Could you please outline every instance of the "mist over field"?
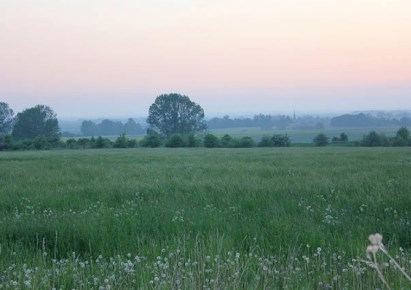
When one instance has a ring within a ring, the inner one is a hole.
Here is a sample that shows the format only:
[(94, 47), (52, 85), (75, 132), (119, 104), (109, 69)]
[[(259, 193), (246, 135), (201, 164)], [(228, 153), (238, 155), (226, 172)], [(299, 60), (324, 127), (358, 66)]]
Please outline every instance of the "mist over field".
[(0, 0), (0, 289), (161, 290), (273, 289), (326, 290), (411, 289), (411, 0), (223, 0)]

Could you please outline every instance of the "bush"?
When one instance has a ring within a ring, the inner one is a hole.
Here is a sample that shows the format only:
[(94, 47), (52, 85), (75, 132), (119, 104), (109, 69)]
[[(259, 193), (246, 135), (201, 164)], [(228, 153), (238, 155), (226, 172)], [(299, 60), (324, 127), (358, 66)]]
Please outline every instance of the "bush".
[(47, 139), (44, 135), (40, 135), (35, 137), (32, 144), (35, 149), (40, 150), (50, 149), (50, 145)]
[(269, 136), (264, 136), (260, 139), (262, 140), (258, 143), (258, 147), (272, 147), (274, 146), (273, 142)]
[(127, 148), (128, 146), (128, 141), (125, 135), (126, 134), (121, 134), (115, 141), (113, 145), (114, 148)]
[(255, 147), (255, 142), (251, 137), (245, 136), (240, 139), (237, 145), (238, 148), (248, 148)]
[(220, 143), (221, 147), (228, 148), (236, 147), (235, 146), (235, 141), (229, 134), (225, 134), (224, 136), (220, 138)]
[(313, 140), (314, 144), (317, 146), (326, 146), (329, 142), (329, 138), (323, 133), (321, 133), (317, 135)]
[(13, 141), (12, 136), (7, 134), (8, 135), (0, 135), (0, 150), (8, 150), (12, 149), (13, 143)]
[(168, 147), (173, 148), (184, 147), (184, 142), (182, 136), (178, 134), (174, 134), (166, 141), (165, 146)]
[(194, 133), (192, 133), (187, 135), (185, 143), (187, 147), (197, 147), (199, 146), (199, 142), (200, 142), (196, 137)]
[(401, 127), (397, 132), (395, 137), (393, 139), (393, 146), (407, 146), (411, 145), (410, 133), (406, 127)]
[(291, 144), (291, 142), (288, 136), (288, 135), (284, 134), (286, 135), (280, 134), (275, 134), (271, 139), (272, 142), (274, 147), (289, 147)]
[(140, 141), (140, 145), (143, 147), (149, 147), (154, 148), (159, 147), (162, 145), (162, 141), (161, 137), (157, 134), (149, 134), (151, 135), (147, 135)]
[(219, 141), (217, 137), (215, 135), (211, 134), (205, 134), (203, 142), (205, 147), (210, 148), (214, 148), (219, 146)]
[(110, 139), (99, 136), (92, 145), (93, 146), (92, 148), (102, 149), (103, 148), (110, 148), (112, 145), (112, 141), (111, 143)]
[(362, 146), (373, 147), (381, 146), (385, 146), (389, 145), (388, 140), (384, 134), (378, 134), (377, 132), (373, 131), (372, 131), (368, 134), (364, 135), (360, 143)]

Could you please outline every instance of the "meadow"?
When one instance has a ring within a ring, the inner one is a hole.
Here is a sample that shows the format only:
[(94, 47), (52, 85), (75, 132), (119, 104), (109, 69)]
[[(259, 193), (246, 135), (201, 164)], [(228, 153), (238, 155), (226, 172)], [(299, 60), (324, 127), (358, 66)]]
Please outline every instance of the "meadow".
[[(9, 289), (375, 289), (384, 287), (374, 271), (366, 262), (367, 235), (377, 232), (383, 234), (386, 246), (405, 270), (411, 273), (411, 148), (362, 148), (354, 147), (300, 148), (285, 148), (215, 149), (187, 148), (68, 150), (17, 152), (0, 152), (0, 288)], [(410, 285), (399, 273), (393, 263), (381, 257), (381, 268), (392, 289), (409, 289)]]

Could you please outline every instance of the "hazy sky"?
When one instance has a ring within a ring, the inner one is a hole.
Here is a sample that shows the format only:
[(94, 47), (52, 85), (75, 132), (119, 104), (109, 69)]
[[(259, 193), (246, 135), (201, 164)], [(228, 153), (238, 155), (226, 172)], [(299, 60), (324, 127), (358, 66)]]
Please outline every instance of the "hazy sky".
[(411, 109), (411, 0), (146, 0), (0, 0), (0, 101), (7, 101), (16, 112), (37, 104), (50, 105), (59, 116), (144, 116), (157, 94), (175, 92), (187, 95), (205, 109), (206, 115), (239, 112), (315, 112), (379, 109)]

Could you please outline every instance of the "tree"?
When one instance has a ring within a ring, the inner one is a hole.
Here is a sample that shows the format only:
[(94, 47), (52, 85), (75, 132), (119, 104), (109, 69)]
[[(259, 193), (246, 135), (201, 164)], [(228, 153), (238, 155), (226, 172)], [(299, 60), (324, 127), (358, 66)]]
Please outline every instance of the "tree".
[(347, 142), (348, 140), (348, 135), (344, 132), (340, 134), (340, 136), (339, 141), (343, 142)]
[(3, 136), (9, 133), (10, 133), (12, 126), (14, 113), (7, 103), (1, 102), (0, 103), (0, 138), (5, 137)]
[(382, 134), (378, 134), (378, 133), (374, 131), (370, 131), (369, 134), (364, 135), (361, 141), (361, 145), (370, 147), (383, 146), (388, 145), (387, 142), (387, 138)]
[(83, 136), (95, 136), (99, 135), (99, 128), (97, 124), (90, 120), (84, 120), (81, 125), (81, 132)]
[(37, 105), (37, 106), (27, 109), (17, 114), (13, 128), (12, 133), (13, 138), (17, 140), (22, 139), (32, 139), (40, 135), (42, 135), (47, 138), (54, 138), (59, 137), (59, 127), (57, 117), (53, 110), (49, 107), (44, 105)]
[(154, 129), (158, 130), (162, 134), (169, 138), (173, 134), (185, 134), (203, 131), (207, 128), (204, 119), (204, 112), (201, 106), (192, 101), (186, 96), (174, 93), (172, 94), (165, 94), (158, 96), (153, 104), (149, 107), (149, 115), (146, 122)]
[(131, 118), (130, 117), (124, 125), (123, 128), (124, 133), (128, 135), (136, 135), (140, 134), (144, 132), (143, 129), (140, 124), (137, 124), (134, 119)]
[(407, 128), (405, 127), (401, 127), (397, 132), (395, 137), (393, 139), (393, 145), (396, 146), (406, 146), (410, 145), (410, 134)]
[(317, 135), (313, 140), (314, 144), (317, 146), (325, 146), (329, 143), (329, 139), (325, 134), (321, 133)]

